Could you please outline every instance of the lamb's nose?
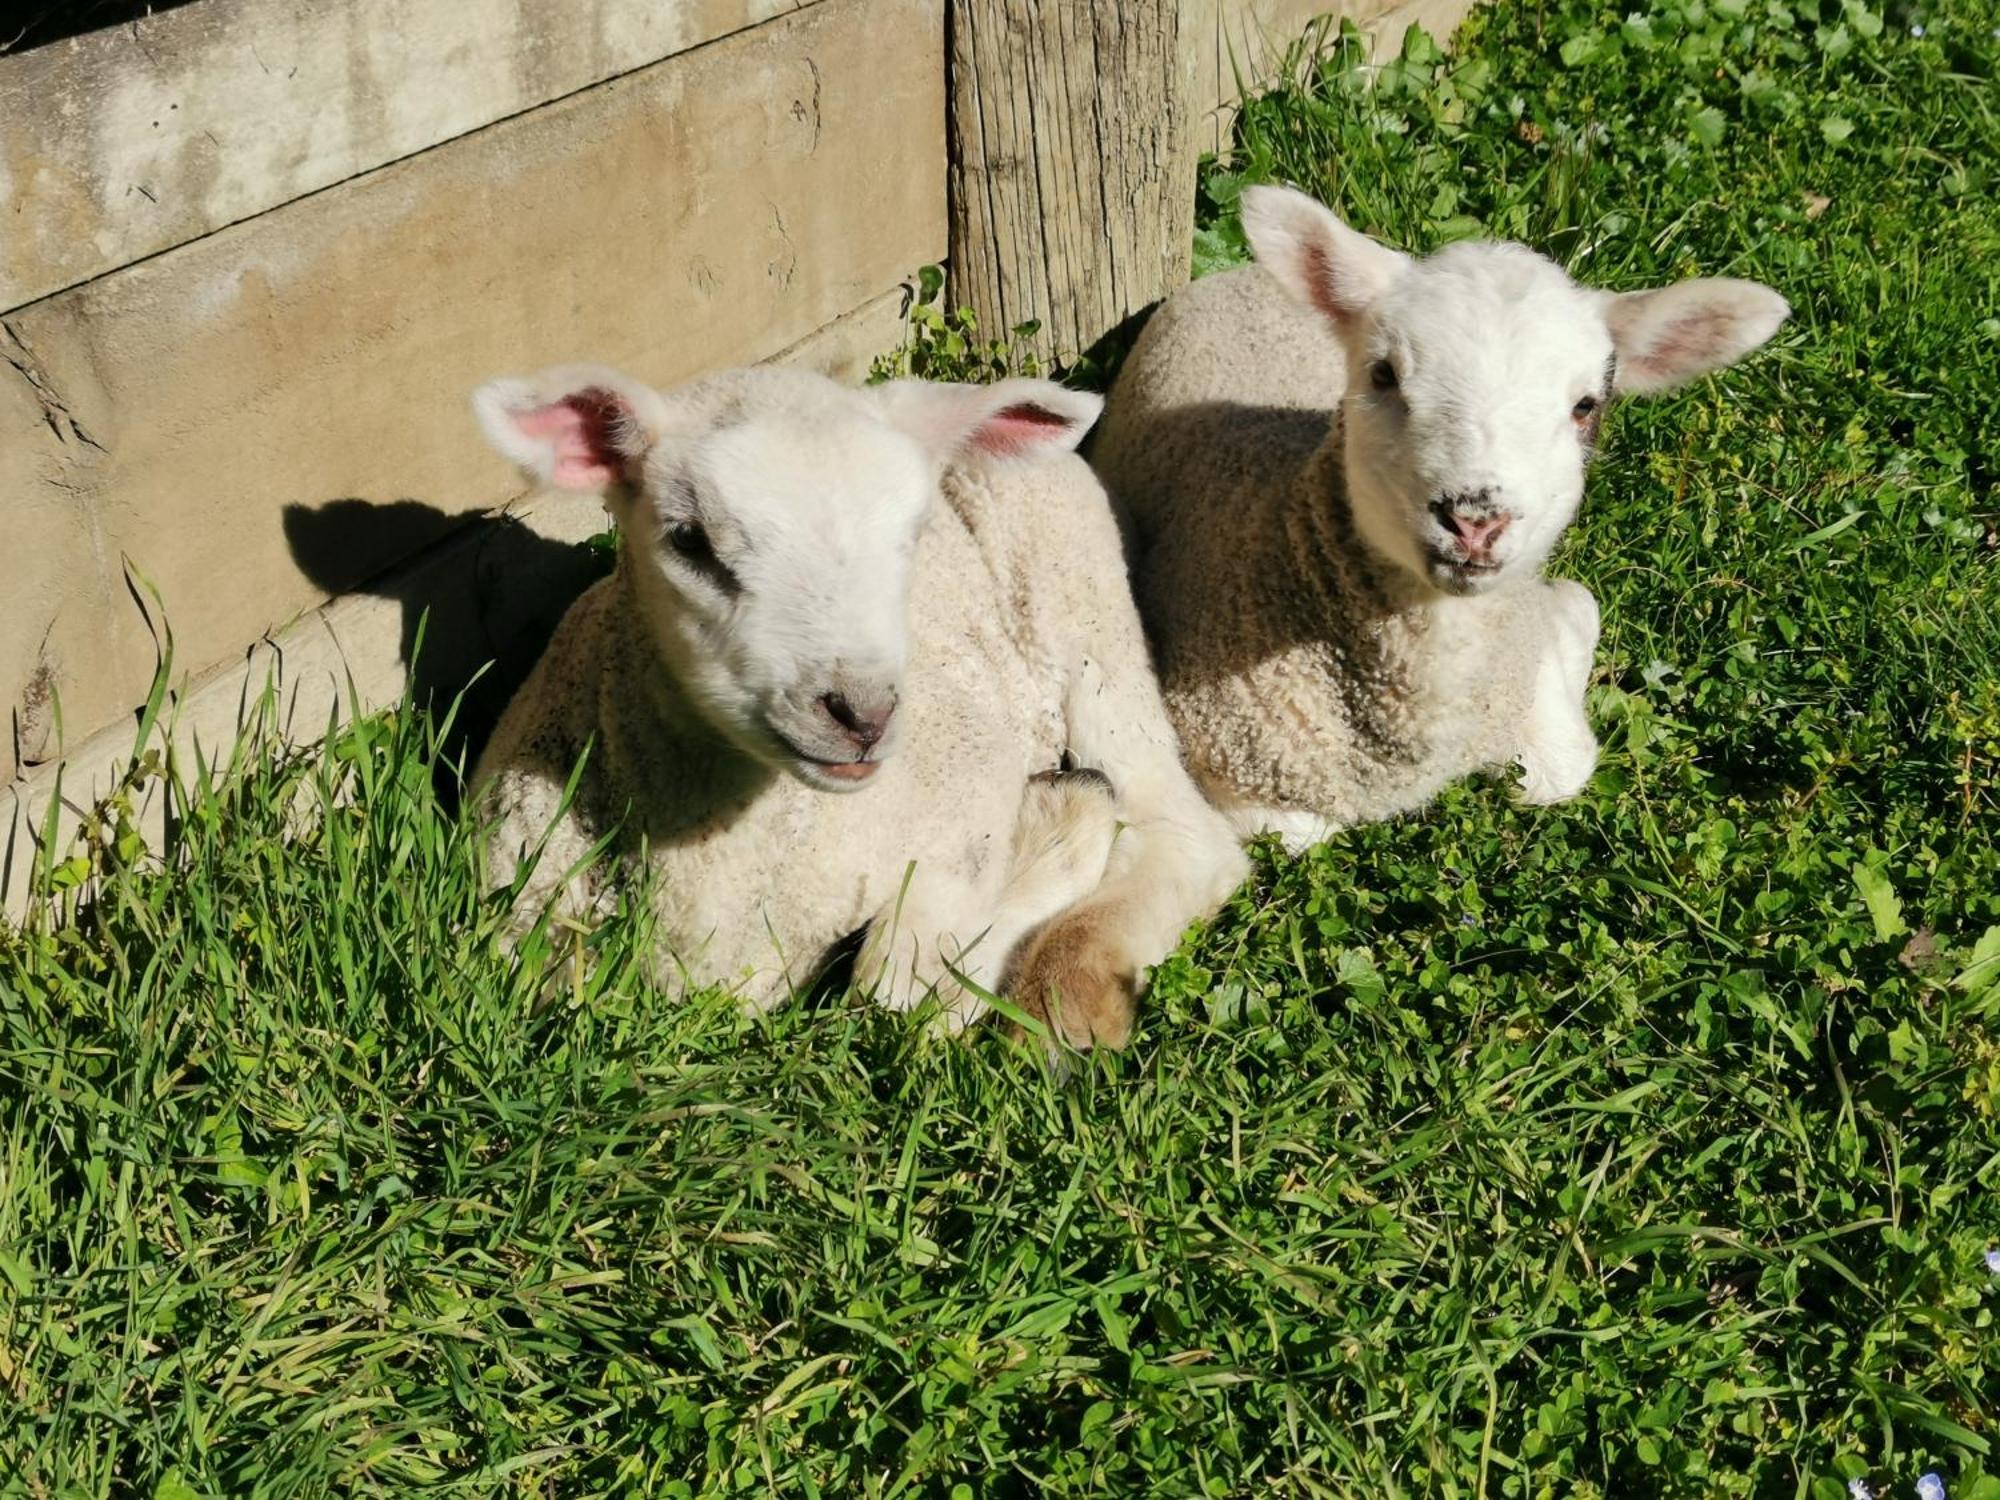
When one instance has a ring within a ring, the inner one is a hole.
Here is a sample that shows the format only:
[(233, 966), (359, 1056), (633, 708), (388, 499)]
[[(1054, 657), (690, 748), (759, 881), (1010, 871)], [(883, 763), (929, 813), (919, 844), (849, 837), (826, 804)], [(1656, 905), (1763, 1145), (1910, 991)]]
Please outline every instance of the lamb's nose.
[(1434, 508), (1441, 522), (1456, 535), (1472, 560), (1483, 559), (1508, 527), (1512, 516), (1493, 508), (1483, 496), (1473, 503), (1456, 497), (1439, 502)]
[(832, 720), (864, 751), (872, 747), (882, 739), (895, 707), (895, 699), (891, 696), (874, 705), (859, 708), (843, 693), (831, 690), (820, 697), (819, 704)]
[(1508, 525), (1509, 518), (1503, 514), (1478, 517), (1455, 514), (1450, 519), (1450, 524), (1470, 554), (1488, 553), (1491, 547)]

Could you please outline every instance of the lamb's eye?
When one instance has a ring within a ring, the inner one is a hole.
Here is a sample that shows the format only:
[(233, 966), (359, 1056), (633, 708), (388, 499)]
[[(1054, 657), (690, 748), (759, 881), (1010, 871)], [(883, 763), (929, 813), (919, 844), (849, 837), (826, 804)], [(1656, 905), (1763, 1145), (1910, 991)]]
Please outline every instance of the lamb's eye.
[(1374, 361), (1370, 369), (1370, 377), (1373, 388), (1379, 391), (1392, 391), (1398, 388), (1399, 380), (1396, 370), (1387, 359)]
[(672, 524), (667, 531), (667, 541), (674, 550), (688, 560), (699, 563), (713, 563), (714, 553), (704, 528), (698, 523), (691, 521), (679, 521)]
[(737, 578), (717, 556), (705, 529), (697, 522), (683, 519), (668, 526), (664, 537), (670, 547), (693, 570), (700, 573), (725, 593), (734, 594), (738, 588)]
[(1581, 423), (1586, 421), (1598, 410), (1599, 402), (1595, 396), (1585, 396), (1576, 403), (1572, 409), (1572, 415), (1575, 421)]

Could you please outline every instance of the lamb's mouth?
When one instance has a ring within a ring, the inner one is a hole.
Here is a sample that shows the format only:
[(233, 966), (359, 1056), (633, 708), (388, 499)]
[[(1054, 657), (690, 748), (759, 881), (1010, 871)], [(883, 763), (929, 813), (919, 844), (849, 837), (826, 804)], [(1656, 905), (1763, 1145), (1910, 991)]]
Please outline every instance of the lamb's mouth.
[(880, 767), (881, 762), (867, 761), (833, 762), (808, 760), (820, 773), (838, 780), (858, 783), (872, 777)]
[(786, 736), (767, 725), (767, 729), (786, 755), (804, 772), (809, 781), (826, 780), (853, 789), (868, 780), (881, 768), (882, 761), (868, 759), (834, 760), (805, 751)]
[(1492, 561), (1478, 561), (1450, 556), (1440, 551), (1431, 550), (1430, 559), (1434, 573), (1440, 574), (1447, 583), (1461, 589), (1471, 589), (1491, 581), (1503, 572), (1504, 564)]

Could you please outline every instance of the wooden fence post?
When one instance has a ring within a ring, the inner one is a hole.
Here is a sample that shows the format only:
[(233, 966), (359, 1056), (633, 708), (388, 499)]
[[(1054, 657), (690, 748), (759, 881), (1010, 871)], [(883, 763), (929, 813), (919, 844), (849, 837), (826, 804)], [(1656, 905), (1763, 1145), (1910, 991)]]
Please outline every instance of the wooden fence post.
[(1193, 50), (1183, 31), (1185, 0), (948, 0), (950, 304), (976, 313), (981, 339), (1002, 338), (1028, 319), (1042, 324), (1031, 345), (1042, 358), (1068, 361), (1130, 315), (1187, 280), (1191, 250), (1196, 146), (1191, 93)]

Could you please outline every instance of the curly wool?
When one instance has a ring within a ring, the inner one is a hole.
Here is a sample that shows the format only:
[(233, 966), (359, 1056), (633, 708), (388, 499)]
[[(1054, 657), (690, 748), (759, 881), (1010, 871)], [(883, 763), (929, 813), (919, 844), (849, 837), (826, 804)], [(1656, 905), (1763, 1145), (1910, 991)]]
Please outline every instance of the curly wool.
[[(657, 924), (658, 980), (671, 991), (710, 983), (733, 987), (755, 1006), (773, 1005), (811, 978), (827, 949), (900, 901), (912, 869), (998, 895), (1029, 780), (1070, 753), (1110, 771), (1128, 824), (1104, 887), (1115, 893), (1122, 872), (1153, 897), (1106, 939), (1132, 972), (1164, 957), (1186, 924), (1219, 906), (1243, 871), (1229, 835), (1180, 768), (1125, 581), (1120, 539), (1102, 488), (1081, 460), (1067, 454), (1032, 461), (972, 460), (950, 466), (918, 543), (912, 581), (905, 745), (861, 792), (841, 796), (813, 789), (742, 754), (697, 715), (650, 643), (624, 565), (575, 604), (482, 756), (476, 779), (494, 822), (488, 879), (505, 886), (526, 852), (543, 847), (516, 907), (529, 920), (553, 901), (559, 914), (589, 922), (609, 913), (622, 883), (639, 874)], [(1197, 852), (1179, 875), (1164, 864), (1176, 838)], [(1078, 710), (1079, 683), (1104, 684), (1104, 702)], [(587, 745), (590, 754), (565, 806), (567, 780)], [(609, 841), (613, 860), (586, 861), (598, 841)], [(1121, 726), (1107, 746), (1101, 718)]]
[(1091, 457), (1129, 518), (1136, 587), (1166, 701), (1193, 771), (1209, 796), (1252, 832), (1273, 812), (1303, 814), (1337, 826), (1391, 817), (1423, 805), (1454, 778), (1514, 760), (1548, 637), (1552, 589), (1589, 599), (1580, 588), (1533, 579), (1477, 599), (1444, 598), (1372, 553), (1356, 534), (1343, 480), (1341, 428), (1334, 411), (1345, 382), (1344, 354), (1332, 334), (1303, 313), (1260, 266), (1209, 277), (1172, 296), (1151, 319), (1114, 387)]

